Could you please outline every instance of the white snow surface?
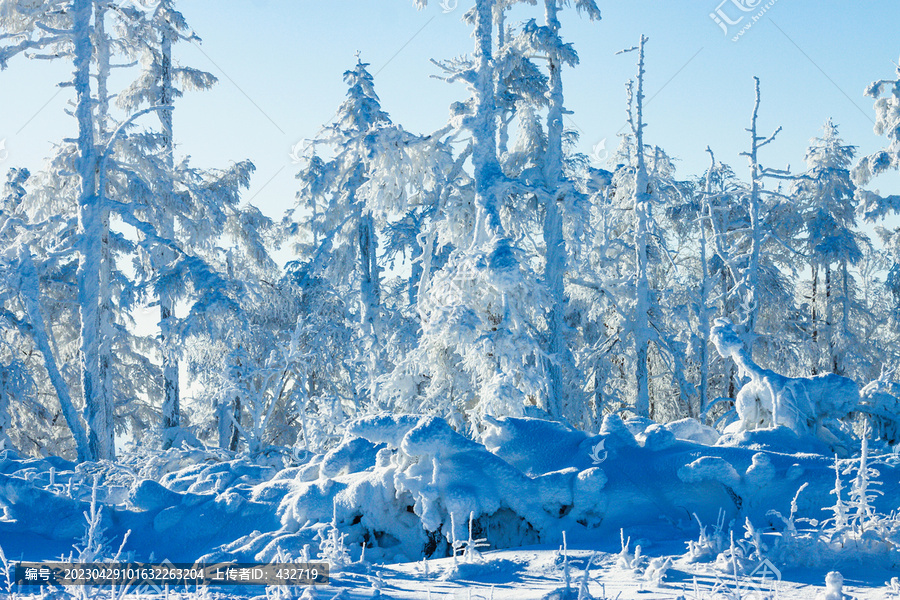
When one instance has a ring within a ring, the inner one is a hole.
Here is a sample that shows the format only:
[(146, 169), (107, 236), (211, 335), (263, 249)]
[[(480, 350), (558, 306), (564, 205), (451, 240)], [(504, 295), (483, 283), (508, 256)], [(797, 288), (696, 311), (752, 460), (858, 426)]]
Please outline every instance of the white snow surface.
[[(186, 447), (163, 452), (126, 455), (119, 463), (72, 463), (56, 458), (23, 458), (8, 450), (0, 453), (0, 546), (10, 560), (50, 560), (67, 555), (82, 537), (95, 478), (110, 557), (130, 529), (124, 549), (129, 559), (185, 562), (334, 559), (332, 585), (305, 593), (317, 598), (368, 598), (378, 589), (387, 598), (437, 598), (577, 598), (580, 584), (595, 598), (649, 598), (717, 598), (766, 559), (783, 570), (782, 597), (813, 598), (824, 589), (826, 573), (844, 572), (844, 593), (861, 598), (890, 598), (890, 572), (900, 567), (900, 520), (890, 514), (900, 506), (900, 456), (882, 443), (873, 443), (867, 464), (876, 470), (882, 494), (872, 497), (869, 531), (852, 531), (852, 503), (847, 504), (848, 526), (826, 531), (833, 541), (810, 542), (834, 514), (835, 459), (823, 441), (781, 427), (723, 435), (689, 419), (661, 426), (648, 420), (606, 416), (598, 434), (586, 434), (561, 423), (532, 418), (491, 418), (477, 442), (456, 432), (442, 418), (385, 414), (353, 421), (339, 446), (298, 463), (285, 456), (259, 457)], [(849, 503), (855, 458), (838, 461), (843, 474), (843, 502)], [(342, 547), (326, 551), (322, 541), (334, 529)], [(485, 539), (491, 551), (475, 551), (474, 539)], [(584, 573), (591, 553), (598, 553), (586, 579)], [(573, 595), (565, 593), (565, 562)], [(623, 562), (620, 541), (627, 541), (628, 560)], [(453, 548), (468, 548), (454, 559)], [(729, 551), (730, 534), (738, 544)], [(253, 596), (252, 589), (232, 594)], [(565, 536), (568, 550), (559, 553)]]

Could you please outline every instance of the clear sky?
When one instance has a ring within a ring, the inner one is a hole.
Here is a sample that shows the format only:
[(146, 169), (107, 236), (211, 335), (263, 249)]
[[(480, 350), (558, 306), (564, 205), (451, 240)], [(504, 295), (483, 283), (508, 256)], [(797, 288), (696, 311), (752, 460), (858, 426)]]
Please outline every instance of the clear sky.
[[(827, 117), (838, 123), (843, 138), (867, 154), (885, 143), (873, 133), (872, 100), (861, 95), (868, 82), (894, 76), (900, 48), (900, 3), (895, 0), (846, 1), (826, 0), (642, 0), (600, 1), (603, 20), (591, 23), (568, 9), (563, 20), (563, 35), (574, 44), (582, 63), (564, 74), (565, 98), (572, 113), (568, 125), (581, 131), (580, 149), (589, 155), (604, 139), (611, 150), (624, 123), (625, 82), (634, 75), (636, 54), (614, 55), (617, 50), (635, 45), (641, 33), (647, 34), (647, 139), (681, 160), (678, 173), (683, 177), (700, 173), (707, 167), (706, 144), (746, 178), (747, 128), (753, 101), (753, 74), (762, 80), (761, 133), (783, 126), (782, 134), (760, 154), (765, 166), (802, 168), (805, 148)], [(445, 125), (450, 103), (468, 96), (463, 84), (449, 85), (430, 76), (439, 72), (428, 60), (454, 57), (471, 51), (470, 28), (460, 20), (472, 0), (431, 0), (427, 9), (416, 11), (411, 0), (182, 0), (178, 6), (204, 41), (200, 47), (182, 43), (175, 52), (180, 63), (213, 72), (221, 81), (213, 91), (188, 93), (176, 106), (175, 125), (180, 153), (191, 155), (195, 165), (214, 167), (249, 157), (258, 167), (248, 199), (276, 218), (293, 202), (296, 185), (291, 147), (314, 134), (331, 118), (345, 95), (342, 73), (354, 64), (357, 50), (370, 65), (382, 103), (394, 120), (412, 131), (426, 133)], [(62, 63), (31, 62), (19, 57), (0, 76), (0, 133), (2, 166), (39, 167), (52, 142), (74, 133), (74, 120), (63, 112), (73, 91), (54, 87), (72, 68)], [(542, 10), (521, 6), (510, 20), (542, 19)], [(900, 193), (900, 178), (892, 175), (877, 182), (882, 192)], [(741, 22), (724, 31), (709, 15)], [(747, 24), (753, 25), (734, 42), (732, 38)]]

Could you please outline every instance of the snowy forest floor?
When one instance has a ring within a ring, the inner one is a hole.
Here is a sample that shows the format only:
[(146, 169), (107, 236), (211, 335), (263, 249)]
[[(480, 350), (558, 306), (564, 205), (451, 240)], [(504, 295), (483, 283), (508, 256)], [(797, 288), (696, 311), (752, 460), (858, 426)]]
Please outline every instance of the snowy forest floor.
[[(332, 582), (327, 586), (202, 588), (195, 591), (169, 590), (169, 598), (318, 598), (327, 599), (388, 598), (560, 600), (619, 599), (747, 600), (769, 598), (814, 599), (825, 590), (826, 573), (841, 571), (847, 598), (900, 599), (900, 516), (900, 458), (895, 449), (876, 443), (866, 455), (864, 477), (860, 452), (838, 461), (820, 440), (800, 438), (784, 428), (722, 436), (692, 420), (659, 425), (646, 420), (607, 418), (598, 434), (590, 435), (547, 420), (495, 419), (477, 442), (455, 433), (443, 420), (426, 417), (381, 415), (354, 422), (342, 444), (321, 455), (254, 457), (211, 449), (140, 450), (122, 455), (117, 463), (73, 463), (57, 458), (25, 458), (9, 450), (0, 452), (0, 547), (9, 561), (111, 562), (121, 547), (118, 562), (329, 562)], [(50, 591), (5, 585), (0, 575), (0, 598), (162, 598), (166, 595), (146, 588), (139, 596), (102, 589), (69, 588)]]
[[(358, 574), (344, 573), (337, 576), (330, 594), (323, 589), (319, 597), (328, 598), (342, 590), (347, 589), (344, 599), (374, 597), (373, 581), (378, 588), (382, 598), (448, 600), (565, 600), (565, 578), (563, 560), (558, 549), (537, 546), (484, 553), (484, 562), (473, 564), (455, 564), (452, 558), (423, 561), (367, 569)], [(744, 576), (734, 577), (712, 568), (687, 562), (682, 556), (684, 544), (666, 543), (647, 550), (650, 557), (672, 557), (674, 562), (662, 581), (648, 581), (632, 570), (617, 566), (618, 553), (579, 548), (567, 551), (570, 573), (570, 597), (576, 599), (584, 583), (588, 593), (584, 597), (598, 600), (627, 599), (663, 600), (715, 600), (779, 598), (786, 600), (814, 600), (823, 590), (827, 568), (783, 570), (779, 574), (781, 579)], [(844, 593), (853, 598), (887, 600), (900, 597), (900, 588), (890, 586), (891, 573), (858, 565), (844, 580)], [(585, 566), (593, 554), (594, 560), (585, 580)]]

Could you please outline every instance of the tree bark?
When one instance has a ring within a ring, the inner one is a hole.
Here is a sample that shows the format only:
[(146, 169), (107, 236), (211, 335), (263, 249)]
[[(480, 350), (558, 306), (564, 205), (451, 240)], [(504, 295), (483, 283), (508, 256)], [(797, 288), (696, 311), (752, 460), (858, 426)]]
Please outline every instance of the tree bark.
[(814, 262), (811, 267), (812, 271), (811, 317), (812, 323), (812, 333), (811, 333), (813, 349), (813, 354), (811, 362), (811, 374), (815, 376), (818, 372), (819, 362), (819, 347), (818, 296), (818, 264)]

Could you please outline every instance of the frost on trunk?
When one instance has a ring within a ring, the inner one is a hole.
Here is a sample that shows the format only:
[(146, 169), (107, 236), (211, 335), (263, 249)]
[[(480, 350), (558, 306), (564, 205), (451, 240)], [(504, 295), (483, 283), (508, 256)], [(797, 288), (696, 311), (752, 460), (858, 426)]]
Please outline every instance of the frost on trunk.
[(78, 124), (77, 144), (79, 155), (77, 162), (77, 169), (80, 180), (78, 203), (79, 260), (77, 274), (77, 291), (81, 322), (81, 346), (80, 365), (82, 384), (83, 403), (88, 430), (88, 443), (91, 459), (115, 459), (113, 409), (112, 399), (106, 395), (104, 383), (101, 379), (101, 349), (102, 339), (101, 316), (101, 280), (103, 221), (103, 212), (98, 187), (99, 153), (95, 144), (91, 86), (91, 63), (93, 55), (91, 36), (93, 0), (73, 0), (74, 56), (74, 86), (76, 94), (75, 114)]
[[(114, 405), (115, 391), (113, 387), (113, 343), (116, 335), (112, 294), (112, 278), (114, 267), (114, 259), (111, 243), (110, 211), (106, 200), (110, 191), (108, 186), (106, 173), (101, 172), (99, 166), (97, 187), (101, 221), (100, 234), (101, 257), (100, 261), (99, 322), (100, 333), (98, 377), (102, 387), (101, 404)], [(93, 34), (95, 59), (96, 100), (97, 147), (104, 145), (110, 139), (109, 92), (108, 85), (111, 69), (111, 40), (106, 31), (106, 22), (108, 6), (105, 2), (95, 2), (94, 30)]]
[(242, 406), (241, 401), (239, 396), (235, 395), (231, 400), (222, 401), (217, 407), (217, 421), (218, 445), (220, 449), (236, 452), (239, 447)]
[(360, 218), (358, 230), (360, 286), (361, 306), (361, 318), (363, 333), (373, 346), (377, 346), (378, 330), (378, 315), (381, 303), (379, 268), (377, 257), (378, 247), (374, 219), (370, 213), (364, 215)]
[[(648, 363), (649, 346), (651, 338), (649, 314), (651, 303), (648, 274), (649, 216), (651, 195), (644, 155), (643, 128), (643, 110), (644, 48), (647, 38), (642, 34), (639, 47), (637, 87), (632, 110), (631, 98), (629, 98), (629, 121), (636, 143), (636, 148), (633, 199), (633, 208), (636, 222), (634, 236), (636, 258), (634, 275), (635, 303), (633, 330), (635, 353), (635, 378), (637, 389), (634, 409), (638, 416), (649, 417), (651, 412), (649, 392)], [(629, 85), (629, 97), (632, 90)]]
[(736, 292), (743, 304), (743, 313), (741, 325), (743, 330), (743, 338), (752, 355), (756, 336), (757, 324), (760, 308), (760, 260), (765, 233), (761, 219), (762, 187), (763, 178), (767, 171), (760, 165), (758, 155), (759, 149), (772, 142), (780, 131), (780, 127), (769, 137), (759, 136), (757, 126), (760, 103), (760, 79), (754, 76), (755, 88), (755, 98), (750, 127), (751, 145), (749, 151), (741, 154), (748, 157), (751, 173), (750, 188), (748, 194), (749, 232), (749, 253), (746, 266), (743, 271), (741, 280), (737, 284)]
[(472, 89), (474, 108), (471, 118), (472, 144), (472, 158), (476, 220), (468, 248), (451, 257), (448, 275), (466, 279), (473, 276), (472, 284), (484, 276), (489, 287), (479, 289), (467, 288), (461, 302), (476, 308), (476, 328), (480, 335), (473, 345), (463, 350), (461, 358), (465, 369), (474, 374), (477, 402), (472, 417), (483, 415), (521, 414), (525, 403), (542, 404), (543, 387), (529, 371), (540, 368), (527, 362), (538, 358), (527, 345), (535, 342), (522, 336), (518, 356), (510, 353), (510, 343), (519, 333), (518, 329), (527, 326), (522, 285), (528, 276), (519, 260), (518, 251), (506, 235), (499, 214), (499, 198), (504, 180), (496, 150), (496, 108), (494, 90), (494, 66), (492, 58), (492, 30), (493, 0), (478, 0), (475, 9), (475, 71)]
[(472, 247), (483, 245), (496, 236), (500, 238), (497, 245), (508, 246), (509, 241), (502, 237), (503, 230), (498, 211), (497, 186), (502, 177), (502, 173), (496, 151), (496, 112), (494, 94), (494, 74), (492, 58), (492, 19), (494, 0), (477, 0), (475, 10), (476, 67), (473, 87), (474, 113), (471, 118), (472, 124), (472, 163), (474, 172), (475, 198), (477, 214)]
[(40, 302), (40, 294), (38, 277), (30, 254), (24, 247), (19, 253), (19, 267), (22, 280), (20, 290), (29, 324), (27, 329), (44, 360), (44, 364), (54, 390), (59, 400), (63, 415), (75, 441), (77, 456), (79, 461), (89, 460), (91, 454), (86, 433), (79, 414), (69, 391), (68, 385), (59, 369), (48, 334)]
[[(568, 301), (563, 280), (568, 268), (566, 243), (564, 237), (562, 208), (566, 203), (567, 184), (564, 180), (563, 165), (563, 117), (565, 113), (563, 92), (562, 73), (563, 63), (574, 64), (577, 60), (570, 48), (566, 47), (560, 36), (559, 0), (545, 0), (545, 22), (548, 33), (547, 52), (549, 75), (547, 126), (547, 147), (544, 159), (544, 181), (546, 189), (544, 217), (542, 230), (545, 249), (544, 279), (550, 302), (548, 321), (548, 410), (554, 416), (564, 418), (573, 416), (569, 389), (573, 359), (567, 336), (565, 317)], [(586, 9), (592, 19), (599, 19), (599, 12), (593, 2), (581, 2), (578, 6), (579, 10)]]
[[(159, 324), (163, 366), (163, 398), (162, 409), (163, 449), (170, 447), (174, 437), (169, 433), (180, 426), (180, 400), (178, 355), (174, 339), (176, 294), (165, 285), (159, 292)], [(164, 164), (168, 176), (164, 176), (160, 186), (163, 197), (163, 205), (168, 206), (173, 202), (174, 188), (174, 149), (173, 110), (163, 110), (158, 113), (162, 129)], [(171, 106), (174, 100), (172, 65), (172, 39), (175, 34), (169, 27), (163, 27), (160, 32), (160, 67), (159, 104), (163, 106)], [(171, 265), (175, 258), (174, 252), (168, 246), (160, 245), (153, 258), (158, 267)], [(174, 231), (174, 220), (169, 214), (163, 214), (162, 232)]]
[(709, 261), (711, 254), (708, 250), (708, 234), (709, 228), (702, 221), (711, 218), (711, 208), (709, 200), (713, 195), (713, 180), (716, 163), (715, 156), (708, 145), (707, 150), (710, 156), (710, 166), (707, 170), (701, 205), (701, 222), (699, 229), (700, 238), (699, 243), (699, 259), (701, 270), (701, 275), (697, 314), (698, 320), (698, 331), (700, 339), (698, 362), (700, 373), (698, 391), (700, 399), (700, 411), (705, 410), (709, 401), (709, 370), (710, 365), (709, 348), (709, 335), (712, 312), (710, 301), (713, 294), (714, 281), (709, 268)]

